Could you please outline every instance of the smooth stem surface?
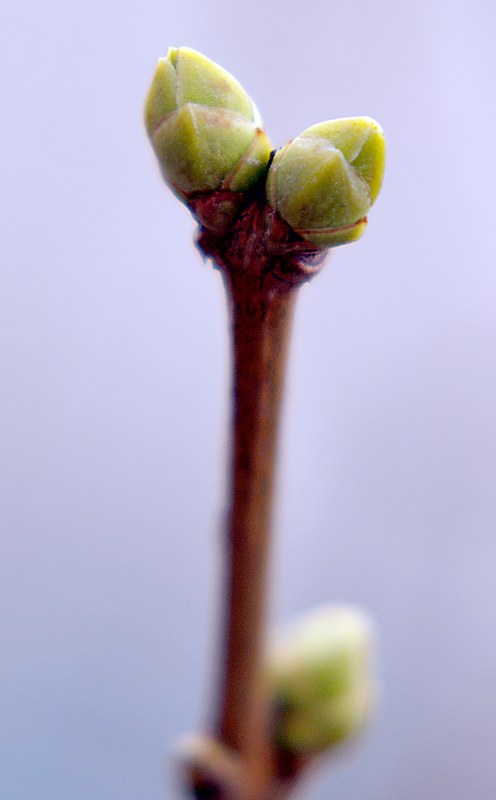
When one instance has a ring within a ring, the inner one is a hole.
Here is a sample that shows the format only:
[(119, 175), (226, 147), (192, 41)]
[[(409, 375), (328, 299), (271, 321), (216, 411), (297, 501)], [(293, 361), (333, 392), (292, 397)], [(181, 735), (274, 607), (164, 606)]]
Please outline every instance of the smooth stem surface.
[(317, 274), (323, 261), (322, 251), (303, 241), (266, 205), (264, 192), (253, 192), (228, 233), (219, 235), (201, 226), (197, 238), (198, 249), (222, 272), (230, 303), (233, 347), (233, 403), (230, 483), (226, 525), (225, 582), (222, 603), (224, 611), (219, 693), (216, 704), (213, 736), (204, 738), (185, 763), (185, 778), (196, 800), (282, 800), (290, 791), (300, 769), (286, 753), (281, 752), (272, 730), (274, 710), (266, 681), (266, 609), (271, 516), (278, 425), (288, 337), (297, 288)]
[(270, 530), (277, 432), (288, 337), (296, 289), (283, 286), (279, 291), (265, 291), (246, 282), (236, 285), (231, 277), (226, 283), (232, 299), (233, 357), (233, 425), (230, 506), (227, 517), (226, 544), (227, 549), (226, 600), (221, 686), (217, 734), (220, 740), (241, 757), (247, 778), (243, 800), (260, 798), (270, 772), (269, 710), (264, 671), (265, 647), (266, 594), (270, 548)]

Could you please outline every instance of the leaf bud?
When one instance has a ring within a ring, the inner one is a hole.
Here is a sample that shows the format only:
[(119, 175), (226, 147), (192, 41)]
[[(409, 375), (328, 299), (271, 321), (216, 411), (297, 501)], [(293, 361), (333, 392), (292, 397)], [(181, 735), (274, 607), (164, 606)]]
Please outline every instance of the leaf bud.
[(364, 232), (367, 221), (366, 216), (381, 188), (385, 164), (385, 140), (381, 126), (370, 117), (356, 117), (319, 123), (309, 128), (276, 153), (269, 170), (267, 180), (267, 196), (270, 206), (304, 239), (323, 248), (349, 243), (359, 238)]
[(280, 746), (292, 752), (308, 755), (317, 754), (350, 737), (361, 729), (369, 716), (373, 704), (374, 686), (372, 671), (372, 625), (368, 617), (360, 609), (344, 606), (330, 606), (308, 613), (275, 641), (269, 660), (272, 697), (275, 704), (275, 736)]
[[(160, 59), (145, 106), (145, 124), (165, 180), (180, 198), (188, 202), (195, 193), (222, 191), (223, 214), (229, 217), (232, 209), (225, 196), (225, 191), (237, 193), (249, 190), (263, 174), (269, 160), (271, 148), (254, 103), (236, 79), (225, 70), (192, 48), (169, 48), (167, 57)], [(231, 207), (237, 206), (234, 199)]]
[(182, 737), (176, 749), (176, 755), (185, 787), (189, 788), (194, 797), (217, 797), (221, 787), (229, 790), (229, 797), (236, 797), (238, 793), (237, 789), (243, 778), (243, 765), (238, 754), (228, 748), (219, 741), (208, 735), (201, 735)]

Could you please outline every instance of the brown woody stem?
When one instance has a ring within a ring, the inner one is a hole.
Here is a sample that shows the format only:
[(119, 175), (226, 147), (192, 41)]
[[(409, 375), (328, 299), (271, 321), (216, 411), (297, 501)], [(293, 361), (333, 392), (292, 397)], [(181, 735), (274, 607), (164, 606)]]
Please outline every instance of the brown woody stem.
[(216, 800), (264, 800), (282, 796), (280, 762), (270, 731), (270, 700), (265, 682), (265, 624), (271, 517), (278, 424), (288, 337), (297, 287), (319, 269), (308, 262), (316, 249), (295, 239), (286, 225), (270, 215), (264, 203), (254, 200), (245, 210), (229, 235), (218, 237), (204, 229), (200, 231), (198, 246), (222, 270), (230, 302), (233, 339), (233, 405), (230, 497), (226, 525), (226, 546), (225, 607), (219, 702), (216, 715), (215, 736), (239, 764), (239, 777), (236, 781), (209, 778), (197, 772), (193, 780), (195, 797)]
[(218, 726), (219, 739), (227, 746), (239, 754), (251, 773), (253, 784), (263, 781), (263, 775), (255, 775), (264, 770), (268, 749), (268, 703), (264, 676), (266, 598), (271, 513), (277, 429), (287, 343), (295, 290), (290, 288), (274, 293), (239, 289), (231, 284), (233, 333), (233, 426), (231, 504), (227, 522), (227, 567), (224, 654)]

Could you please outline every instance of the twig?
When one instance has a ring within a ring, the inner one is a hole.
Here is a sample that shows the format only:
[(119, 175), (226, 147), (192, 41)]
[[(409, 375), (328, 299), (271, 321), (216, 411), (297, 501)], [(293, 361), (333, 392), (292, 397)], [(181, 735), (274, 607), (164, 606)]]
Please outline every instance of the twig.
[[(196, 797), (213, 797), (225, 800), (261, 800), (277, 778), (277, 765), (270, 734), (270, 711), (265, 681), (266, 586), (270, 548), (270, 530), (277, 434), (288, 339), (297, 287), (318, 271), (318, 266), (307, 263), (312, 253), (311, 246), (301, 247), (287, 227), (273, 220), (269, 247), (267, 233), (267, 210), (265, 204), (255, 200), (242, 216), (229, 237), (217, 238), (203, 229), (199, 237), (198, 247), (222, 270), (231, 308), (233, 348), (233, 404), (230, 502), (226, 523), (226, 577), (222, 669), (215, 735), (225, 746), (240, 758), (242, 779), (236, 790), (236, 798), (231, 798), (226, 787), (206, 790), (205, 781), (197, 781)], [(279, 238), (278, 247), (272, 243)]]
[[(160, 59), (145, 106), (145, 122), (166, 182), (189, 207), (200, 224), (198, 247), (222, 271), (231, 307), (233, 343), (233, 401), (231, 482), (226, 531), (225, 610), (219, 695), (212, 738), (201, 737), (190, 744), (185, 776), (197, 800), (283, 800), (308, 760), (281, 733), (275, 693), (270, 702), (266, 679), (265, 645), (266, 591), (270, 541), (270, 528), (277, 431), (288, 335), (297, 287), (317, 272), (328, 248), (355, 241), (365, 232), (367, 214), (380, 189), (384, 168), (384, 136), (379, 124), (367, 117), (333, 120), (313, 125), (278, 151), (273, 150), (251, 98), (228, 72), (190, 48), (170, 48), (166, 58)], [(335, 733), (315, 725), (314, 750), (329, 746)]]

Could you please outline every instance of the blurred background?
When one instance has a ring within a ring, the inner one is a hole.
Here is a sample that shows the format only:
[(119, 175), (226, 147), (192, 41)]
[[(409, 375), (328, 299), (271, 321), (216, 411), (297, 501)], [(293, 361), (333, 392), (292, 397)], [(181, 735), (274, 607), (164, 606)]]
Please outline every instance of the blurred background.
[(300, 292), (294, 328), (280, 458), (271, 615), (274, 626), (313, 605), (336, 600), (366, 605), (380, 630), (381, 703), (376, 722), (357, 748), (316, 775), (307, 792), (308, 800), (493, 799), (496, 793), (496, 571), (496, 418), (496, 277), (493, 230), (496, 171), (494, 155), (495, 7), (489, 0), (418, 0), (414, 3), (309, 0), (301, 7), (277, 0), (265, 3), (191, 2), (48, 2), (8, 4), (4, 10), (0, 45), (2, 101), (0, 351), (1, 697), (0, 796), (6, 800), (158, 800), (178, 797), (171, 761), (175, 739), (206, 723), (214, 684), (229, 386), (226, 306), (220, 276), (195, 252), (192, 218), (163, 185), (142, 124), (142, 106), (157, 60), (170, 46), (192, 45), (234, 73), (256, 100), (276, 147), (315, 122), (338, 116), (371, 115), (383, 123), (388, 139), (388, 173), (365, 236), (358, 244), (334, 251), (319, 278)]

